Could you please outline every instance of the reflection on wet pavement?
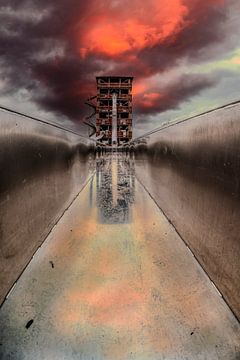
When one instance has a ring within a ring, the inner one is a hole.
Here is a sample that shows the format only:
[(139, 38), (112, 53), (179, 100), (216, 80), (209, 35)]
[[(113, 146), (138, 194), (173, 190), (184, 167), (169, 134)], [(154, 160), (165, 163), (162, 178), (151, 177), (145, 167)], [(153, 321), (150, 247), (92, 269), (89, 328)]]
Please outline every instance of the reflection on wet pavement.
[(239, 325), (229, 309), (175, 231), (150, 197), (134, 177), (133, 159), (116, 154), (99, 158), (95, 175), (62, 218), (33, 259), (0, 311), (0, 359), (27, 360), (50, 360), (74, 359), (94, 360), (163, 360), (210, 359), (235, 360), (239, 359)]
[(97, 206), (99, 210), (98, 221), (104, 223), (126, 223), (131, 222), (131, 205), (134, 200), (134, 188), (135, 184), (134, 169), (134, 164), (133, 159), (127, 157), (123, 159), (115, 154), (115, 157), (105, 157), (98, 159), (97, 164), (96, 180), (97, 192)]

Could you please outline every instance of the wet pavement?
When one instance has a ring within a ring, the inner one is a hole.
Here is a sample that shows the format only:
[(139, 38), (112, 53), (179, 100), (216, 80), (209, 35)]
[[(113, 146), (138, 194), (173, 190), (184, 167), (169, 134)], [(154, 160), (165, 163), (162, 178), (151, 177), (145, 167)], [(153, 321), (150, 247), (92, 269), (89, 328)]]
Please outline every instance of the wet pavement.
[(0, 359), (26, 360), (73, 360), (77, 359), (90, 360), (175, 360), (210, 359), (235, 360), (240, 359), (240, 326), (228, 307), (175, 230), (134, 176), (134, 159), (117, 154), (98, 158), (96, 173), (60, 220), (36, 254), (10, 294), (0, 311)]

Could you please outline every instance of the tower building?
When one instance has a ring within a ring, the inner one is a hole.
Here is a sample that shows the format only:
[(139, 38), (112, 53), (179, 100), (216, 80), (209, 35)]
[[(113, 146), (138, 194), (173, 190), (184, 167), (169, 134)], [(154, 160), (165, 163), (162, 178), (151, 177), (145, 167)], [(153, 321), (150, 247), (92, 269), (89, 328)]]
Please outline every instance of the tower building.
[(120, 146), (132, 139), (132, 87), (133, 77), (109, 76), (96, 77), (97, 85), (97, 97), (96, 120), (96, 128), (97, 130), (96, 135), (100, 137), (100, 141), (106, 145), (115, 146)]

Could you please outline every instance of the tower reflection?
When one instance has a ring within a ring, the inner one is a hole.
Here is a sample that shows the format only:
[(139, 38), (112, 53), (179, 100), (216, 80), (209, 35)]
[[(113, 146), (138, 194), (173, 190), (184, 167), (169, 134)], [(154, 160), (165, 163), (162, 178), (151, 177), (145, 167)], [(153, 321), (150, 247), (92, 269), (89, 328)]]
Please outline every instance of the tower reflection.
[(135, 175), (133, 158), (128, 155), (120, 153), (115, 153), (111, 154), (105, 154), (104, 156), (97, 159), (96, 182), (97, 196), (98, 222), (106, 224), (112, 224), (116, 223), (120, 224), (125, 223), (129, 223), (132, 221), (131, 216), (131, 206), (134, 202), (135, 182)]

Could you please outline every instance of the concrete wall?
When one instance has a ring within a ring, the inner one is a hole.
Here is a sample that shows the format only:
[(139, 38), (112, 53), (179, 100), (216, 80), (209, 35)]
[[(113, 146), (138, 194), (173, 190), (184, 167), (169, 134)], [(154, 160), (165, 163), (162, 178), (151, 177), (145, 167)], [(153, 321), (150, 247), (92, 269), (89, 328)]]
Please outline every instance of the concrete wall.
[(29, 118), (14, 114), (0, 109), (0, 167), (1, 171), (0, 182), (0, 304), (4, 299), (7, 293), (56, 222), (83, 186), (94, 170), (95, 142), (35, 121)]
[(236, 104), (194, 118), (183, 123), (156, 132), (145, 138), (147, 145), (143, 144), (143, 138), (135, 142), (135, 158), (136, 175), (148, 190), (193, 252), (210, 277), (219, 289), (237, 316), (240, 317), (240, 104)]

